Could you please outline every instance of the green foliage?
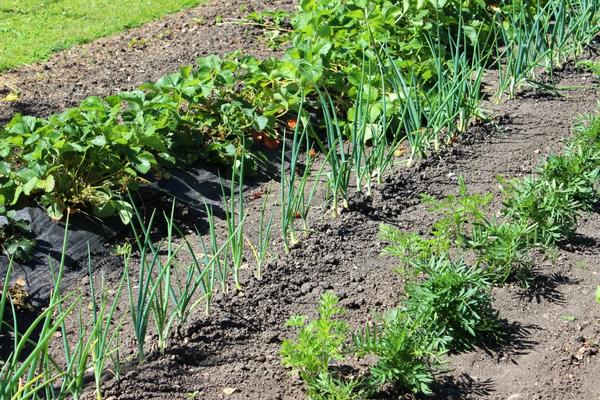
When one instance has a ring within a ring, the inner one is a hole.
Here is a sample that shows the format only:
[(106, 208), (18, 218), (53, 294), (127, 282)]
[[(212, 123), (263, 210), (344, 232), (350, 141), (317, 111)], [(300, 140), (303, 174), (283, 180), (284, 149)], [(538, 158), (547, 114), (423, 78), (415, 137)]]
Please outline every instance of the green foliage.
[(404, 304), (408, 314), (420, 321), (422, 328), (430, 332), (436, 332), (438, 337), (448, 336), (452, 338), (448, 346), (449, 350), (460, 351), (470, 349), (486, 336), (494, 337), (498, 335), (500, 327), (497, 318), (497, 314), (492, 307), (491, 287), (490, 276), (486, 271), (476, 267), (469, 267), (461, 262), (455, 262), (443, 257), (433, 258), (427, 263), (416, 263), (412, 266), (427, 277), (421, 283), (409, 283), (405, 290), (408, 296)]
[(221, 189), (223, 198), (225, 199), (223, 207), (225, 211), (225, 218), (229, 243), (229, 248), (231, 256), (234, 284), (237, 290), (241, 290), (242, 286), (239, 275), (239, 271), (242, 265), (244, 250), (244, 222), (246, 215), (243, 189), (244, 187), (243, 179), (244, 173), (244, 163), (243, 158), (239, 164), (240, 172), (236, 174), (236, 168), (238, 163), (234, 163), (234, 166), (230, 183), (228, 196), (226, 196), (225, 190), (221, 181)]
[[(521, 2), (503, 2), (499, 7), (491, 7), (481, 0), (411, 1), (395, 2), (387, 0), (303, 0), (290, 20), (290, 47), (282, 58), (259, 59), (234, 53), (221, 58), (213, 56), (199, 58), (196, 68), (188, 66), (155, 82), (142, 85), (138, 90), (102, 99), (90, 97), (78, 107), (46, 119), (17, 116), (0, 131), (0, 204), (13, 208), (28, 199), (40, 203), (54, 219), (61, 219), (66, 212), (90, 212), (101, 218), (116, 214), (127, 224), (134, 212), (124, 193), (166, 175), (165, 169), (180, 166), (199, 160), (228, 164), (243, 156), (248, 173), (263, 159), (259, 152), (241, 151), (253, 143), (273, 148), (279, 145), (276, 137), (285, 127), (289, 113), (298, 112), (306, 101), (305, 115), (319, 107), (323, 108), (328, 135), (327, 148), (322, 149), (333, 169), (329, 185), (333, 187), (334, 212), (339, 196), (343, 202), (353, 158), (359, 187), (371, 187), (363, 180), (375, 177), (379, 180), (393, 152), (386, 152), (387, 135), (393, 136), (389, 143), (396, 145), (404, 137), (408, 138), (414, 154), (424, 155), (431, 144), (435, 147), (466, 130), (471, 119), (480, 115), (478, 109), (482, 71), (492, 53), (482, 49), (497, 42), (512, 43), (518, 30), (506, 25), (509, 15), (516, 15), (520, 20), (531, 21), (536, 14), (544, 10), (543, 21), (564, 15), (577, 16), (575, 26), (561, 18), (553, 35), (563, 43), (578, 43), (588, 40), (599, 11), (587, 3), (579, 5), (568, 2), (553, 8), (518, 6)], [(246, 20), (280, 32), (287, 19), (286, 13), (272, 11), (252, 14)], [(347, 154), (340, 143), (350, 137), (357, 151)], [(374, 161), (368, 161), (364, 146), (374, 144)], [(498, 24), (503, 27), (504, 37), (494, 35)], [(329, 94), (315, 102), (316, 91)]]
[(599, 62), (592, 60), (584, 60), (576, 62), (576, 66), (577, 66), (586, 70), (594, 74), (595, 75), (600, 76), (600, 62)]
[(437, 237), (445, 238), (453, 240), (461, 240), (465, 234), (466, 225), (470, 223), (474, 224), (482, 222), (485, 218), (486, 209), (493, 197), (492, 193), (476, 194), (470, 194), (462, 176), (458, 183), (458, 195), (450, 195), (440, 200), (438, 200), (428, 195), (423, 195), (423, 201), (428, 205), (430, 210), (438, 213), (440, 217), (433, 226), (433, 235)]
[(537, 172), (541, 179), (556, 182), (563, 187), (569, 188), (572, 192), (573, 199), (578, 202), (581, 209), (587, 211), (591, 210), (598, 201), (598, 194), (594, 185), (598, 182), (600, 175), (600, 152), (598, 149), (576, 146), (569, 146), (563, 155), (549, 155)]
[(430, 394), (433, 381), (433, 372), (441, 366), (440, 358), (444, 353), (444, 349), (450, 338), (436, 334), (436, 329), (430, 330), (424, 329), (418, 315), (415, 319), (412, 314), (399, 310), (391, 310), (374, 326), (367, 325), (363, 331), (354, 335), (354, 342), (359, 355), (372, 355), (376, 357), (375, 363), (370, 370), (369, 383), (375, 391), (387, 384), (395, 384), (414, 393)]
[(474, 42), (478, 40), (476, 33), (484, 25), (489, 25), (489, 16), (486, 12), (484, 3), (476, 0), (464, 1), (442, 1), (394, 2), (385, 0), (371, 1), (357, 0), (349, 1), (303, 0), (300, 4), (300, 11), (291, 19), (295, 34), (292, 40), (296, 46), (300, 43), (315, 43), (321, 46), (321, 56), (322, 74), (326, 76), (326, 87), (335, 88), (353, 98), (357, 87), (351, 88), (348, 83), (353, 86), (361, 80), (352, 77), (358, 74), (354, 66), (361, 64), (364, 58), (375, 60), (376, 55), (373, 43), (385, 44), (393, 58), (401, 61), (403, 70), (412, 70), (416, 76), (426, 82), (432, 79), (437, 74), (430, 60), (431, 56), (425, 37), (438, 37), (438, 29), (443, 26), (444, 34), (438, 38), (444, 41), (446, 30), (456, 32), (462, 16), (468, 20), (462, 23), (469, 31)]
[(196, 6), (203, 2), (196, 0), (154, 0), (150, 2), (143, 0), (132, 0), (126, 3), (109, 0), (98, 0), (92, 3), (85, 0), (63, 0), (23, 2), (19, 0), (5, 0), (0, 9), (0, 42), (4, 44), (0, 50), (0, 72), (26, 64), (30, 64), (48, 58), (51, 54), (71, 47), (76, 44), (89, 42), (94, 39), (114, 34), (132, 28), (182, 9)]
[(243, 19), (244, 23), (248, 23), (257, 26), (263, 30), (263, 34), (267, 40), (269, 47), (275, 50), (279, 50), (285, 44), (289, 42), (290, 38), (290, 13), (282, 10), (267, 10), (263, 11), (250, 13)]
[[(43, 310), (25, 327), (19, 325), (16, 307), (9, 288), (12, 270), (12, 263), (9, 265), (0, 296), (0, 331), (7, 329), (10, 333), (8, 337), (12, 339), (13, 345), (10, 352), (0, 365), (0, 399), (53, 398), (53, 385), (58, 385), (61, 380), (69, 380), (69, 387), (71, 394), (77, 395), (83, 373), (87, 370), (87, 357), (73, 357), (74, 362), (67, 356), (68, 365), (63, 369), (50, 354), (49, 347), (57, 331), (61, 329), (65, 320), (80, 302), (81, 296), (61, 296), (60, 292), (65, 264), (66, 245), (68, 237), (65, 229), (62, 252), (63, 256), (57, 270), (51, 266), (52, 276), (54, 283), (47, 307)], [(8, 320), (4, 317), (5, 308), (10, 308), (12, 318)], [(62, 395), (68, 395), (66, 390)], [(74, 375), (71, 371), (78, 371)]]
[(536, 226), (523, 221), (509, 221), (487, 220), (474, 225), (470, 235), (465, 244), (475, 253), (478, 265), (483, 265), (490, 273), (490, 279), (497, 284), (502, 284), (508, 281), (517, 281), (523, 286), (527, 286), (531, 278), (531, 250), (537, 245)]
[(35, 245), (35, 240), (31, 239), (31, 228), (28, 222), (24, 220), (16, 218), (16, 211), (12, 210), (2, 213), (3, 208), (0, 204), (0, 220), (4, 216), (6, 220), (0, 227), (0, 246), (6, 255), (20, 261), (26, 261), (30, 259)]
[(596, 290), (595, 297), (595, 299), (598, 304), (600, 304), (600, 286), (598, 286)]
[[(506, 2), (503, 12), (499, 12), (497, 18), (498, 22), (495, 26), (499, 37), (496, 48), (499, 77), (499, 96), (506, 93), (513, 98), (520, 85), (527, 83), (554, 91), (553, 68), (561, 65), (571, 56), (581, 53), (586, 45), (599, 33), (600, 9), (596, 1), (572, 1), (538, 1), (524, 2), (518, 1)], [(550, 85), (536, 81), (536, 72), (543, 69), (550, 75)]]
[[(229, 249), (230, 238), (212, 254), (205, 250), (205, 263), (200, 262), (187, 239), (175, 244), (175, 234), (181, 234), (174, 221), (175, 202), (173, 202), (170, 215), (164, 214), (166, 230), (166, 238), (156, 245), (150, 238), (154, 230), (155, 211), (146, 223), (139, 211), (135, 209), (135, 220), (130, 224), (137, 245), (136, 254), (139, 254), (137, 280), (133, 279), (130, 272), (130, 266), (133, 260), (131, 249), (124, 256), (125, 283), (133, 331), (137, 345), (137, 356), (140, 363), (145, 359), (145, 347), (150, 320), (154, 323), (159, 348), (163, 353), (167, 346), (167, 340), (176, 326), (185, 324), (191, 312), (204, 301), (208, 310), (212, 297), (216, 279), (221, 279), (223, 287), (228, 276), (225, 269), (223, 276), (216, 277), (221, 255)], [(209, 214), (209, 224), (211, 224), (211, 243), (214, 237), (212, 214)], [(190, 260), (187, 264), (179, 260)]]
[(364, 383), (360, 380), (352, 378), (347, 380), (338, 379), (328, 374), (320, 374), (315, 381), (315, 388), (314, 393), (310, 397), (311, 400), (355, 400), (364, 399), (364, 389), (360, 388)]
[(600, 148), (600, 114), (585, 114), (580, 117), (574, 127), (574, 132), (575, 134), (572, 143), (573, 146), (578, 146), (582, 148), (592, 149), (596, 150)]
[(300, 377), (310, 385), (316, 380), (319, 375), (327, 374), (329, 365), (333, 361), (343, 359), (343, 346), (348, 336), (349, 326), (345, 321), (333, 319), (343, 314), (343, 309), (338, 306), (339, 299), (331, 293), (324, 293), (321, 298), (318, 309), (319, 318), (308, 322), (306, 316), (297, 315), (290, 318), (287, 322), (288, 327), (299, 329), (298, 337), (294, 340), (286, 340), (282, 343), (281, 352), (283, 365), (299, 373)]
[(441, 256), (448, 253), (452, 242), (445, 237), (439, 236), (435, 236), (431, 238), (425, 238), (418, 234), (400, 231), (398, 228), (388, 225), (382, 224), (379, 229), (379, 238), (389, 243), (385, 248), (383, 252), (384, 254), (400, 258), (402, 264), (406, 266), (415, 261), (427, 261), (434, 256)]
[(508, 217), (516, 221), (522, 221), (529, 224), (535, 224), (537, 237), (543, 244), (551, 245), (563, 239), (571, 237), (575, 233), (578, 211), (584, 207), (577, 197), (577, 190), (568, 184), (535, 176), (528, 176), (521, 180), (503, 181), (504, 203), (503, 213)]

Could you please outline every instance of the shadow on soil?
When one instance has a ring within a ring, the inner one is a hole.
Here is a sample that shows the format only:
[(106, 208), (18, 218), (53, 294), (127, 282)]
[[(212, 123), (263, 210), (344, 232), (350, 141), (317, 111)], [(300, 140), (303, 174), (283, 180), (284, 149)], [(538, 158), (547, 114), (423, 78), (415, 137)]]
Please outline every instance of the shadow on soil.
[(538, 274), (536, 275), (528, 288), (522, 290), (519, 294), (520, 298), (530, 302), (534, 301), (538, 303), (542, 302), (543, 300), (554, 304), (560, 304), (564, 303), (564, 295), (559, 291), (559, 287), (563, 285), (576, 285), (580, 281), (567, 276), (559, 272), (547, 274)]
[(488, 379), (480, 381), (473, 378), (469, 375), (464, 373), (457, 377), (445, 376), (436, 381), (432, 389), (434, 393), (430, 396), (422, 398), (424, 399), (447, 400), (460, 400), (464, 399), (468, 396), (485, 396), (491, 394), (493, 391), (494, 386), (492, 381)]

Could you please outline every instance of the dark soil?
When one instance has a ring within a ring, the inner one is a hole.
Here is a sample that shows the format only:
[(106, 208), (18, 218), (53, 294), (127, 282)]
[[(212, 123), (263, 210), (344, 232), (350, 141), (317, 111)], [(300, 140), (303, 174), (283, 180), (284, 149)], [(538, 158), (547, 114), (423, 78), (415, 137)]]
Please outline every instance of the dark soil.
[[(426, 232), (434, 220), (420, 200), (420, 192), (438, 196), (455, 193), (458, 177), (462, 175), (473, 192), (498, 191), (497, 176), (516, 177), (527, 175), (546, 154), (560, 151), (578, 114), (596, 110), (600, 91), (590, 75), (568, 68), (560, 74), (559, 86), (579, 88), (563, 91), (559, 97), (532, 90), (514, 100), (487, 107), (497, 116), (495, 122), (472, 127), (462, 142), (409, 168), (397, 166), (370, 198), (354, 197), (349, 209), (335, 220), (317, 207), (310, 235), (288, 254), (280, 254), (266, 266), (262, 280), (252, 278), (253, 263), (249, 257), (242, 292), (219, 296), (209, 317), (197, 313), (164, 355), (152, 352), (144, 364), (127, 366), (121, 379), (106, 382), (106, 399), (305, 399), (303, 384), (282, 367), (278, 353), (282, 339), (294, 334), (283, 326), (290, 314), (314, 314), (315, 305), (323, 291), (337, 292), (353, 326), (358, 328), (379, 312), (397, 305), (403, 294), (403, 280), (393, 271), (398, 261), (380, 255), (383, 245), (376, 236), (380, 223), (389, 223), (414, 232)], [(595, 354), (600, 337), (600, 306), (594, 303), (594, 290), (600, 282), (600, 213), (582, 215), (576, 240), (561, 247), (554, 263), (539, 259), (535, 283), (527, 291), (511, 284), (494, 290), (495, 304), (506, 327), (507, 344), (448, 357), (449, 372), (439, 374), (433, 399), (599, 399), (600, 357)], [(267, 54), (255, 30), (234, 25), (214, 26), (215, 16), (237, 17), (242, 3), (258, 9), (290, 7), (292, 1), (229, 1), (184, 11), (113, 38), (104, 39), (55, 56), (47, 63), (19, 69), (1, 77), (12, 81), (22, 92), (19, 102), (0, 105), (0, 122), (16, 111), (42, 116), (75, 105), (87, 95), (104, 95), (132, 88), (146, 80), (153, 80), (204, 54), (243, 50), (259, 55)], [(96, 267), (112, 282), (119, 278), (121, 264), (114, 262)], [(126, 322), (122, 340), (124, 356), (133, 355), (134, 347), (130, 328)], [(248, 216), (248, 240), (255, 241), (257, 212)], [(249, 209), (258, 210), (262, 200), (249, 195)], [(85, 277), (71, 279), (72, 289), (85, 285)], [(130, 47), (132, 38), (144, 39), (142, 48)], [(280, 250), (280, 242), (273, 240), (273, 252)], [(271, 193), (277, 193), (277, 183), (271, 183)], [(195, 23), (193, 19), (203, 16), (204, 23)]]
[[(293, 0), (229, 0), (223, 1), (211, 0), (204, 5), (167, 16), (161, 19), (127, 31), (117, 36), (102, 39), (58, 53), (45, 62), (23, 67), (0, 75), (0, 98), (5, 97), (9, 90), (17, 90), (20, 95), (16, 102), (0, 102), (0, 124), (4, 124), (16, 113), (43, 117), (77, 105), (87, 96), (105, 96), (132, 89), (147, 81), (155, 81), (166, 74), (174, 72), (184, 65), (193, 64), (198, 57), (213, 54), (222, 54), (239, 51), (261, 57), (273, 54), (264, 43), (264, 37), (259, 29), (230, 22), (227, 20), (245, 17), (249, 12), (270, 9), (290, 10), (297, 3)], [(223, 24), (216, 24), (219, 18), (223, 20)]]

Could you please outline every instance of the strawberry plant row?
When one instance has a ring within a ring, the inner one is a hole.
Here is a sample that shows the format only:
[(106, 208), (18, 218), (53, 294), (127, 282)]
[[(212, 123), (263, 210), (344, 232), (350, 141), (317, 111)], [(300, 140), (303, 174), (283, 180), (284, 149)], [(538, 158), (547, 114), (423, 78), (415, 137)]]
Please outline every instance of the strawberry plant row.
[[(346, 1), (303, 0), (291, 21), (290, 46), (283, 57), (262, 60), (236, 53), (221, 58), (214, 56), (200, 58), (195, 68), (188, 66), (156, 82), (143, 85), (137, 90), (105, 98), (89, 97), (78, 107), (46, 119), (17, 115), (0, 132), (0, 204), (6, 211), (33, 202), (43, 206), (51, 217), (58, 220), (68, 213), (85, 212), (100, 217), (118, 214), (125, 224), (131, 219), (134, 210), (124, 194), (152, 180), (166, 176), (169, 168), (185, 166), (198, 160), (229, 164), (243, 156), (247, 171), (252, 171), (261, 158), (260, 151), (246, 151), (253, 143), (275, 148), (284, 127), (296, 123), (288, 117), (303, 109), (320, 113), (319, 93), (326, 91), (331, 97), (333, 107), (343, 116), (336, 121), (340, 133), (353, 142), (352, 127), (360, 116), (367, 125), (384, 119), (383, 133), (407, 137), (415, 154), (423, 154), (428, 146), (453, 137), (470, 123), (461, 110), (469, 110), (468, 116), (474, 117), (472, 95), (478, 102), (479, 94), (467, 92), (457, 100), (451, 97), (457, 89), (451, 85), (439, 83), (443, 76), (466, 82), (471, 78), (460, 75), (466, 57), (477, 53), (476, 62), (483, 65), (492, 61), (486, 46), (497, 46), (513, 38), (505, 23), (513, 12), (533, 18), (551, 2), (542, 1), (533, 6), (517, 1), (507, 1), (496, 7), (479, 0), (460, 0), (403, 2), (354, 0)], [(588, 22), (598, 20), (598, 9), (571, 1), (561, 3), (566, 13), (582, 13)], [(424, 141), (424, 129), (430, 122), (435, 128)], [(358, 145), (363, 146), (371, 139), (366, 134)], [(582, 29), (597, 30), (595, 25), (587, 23)], [(448, 119), (464, 120), (451, 124)], [(497, 34), (501, 25), (503, 35)]]

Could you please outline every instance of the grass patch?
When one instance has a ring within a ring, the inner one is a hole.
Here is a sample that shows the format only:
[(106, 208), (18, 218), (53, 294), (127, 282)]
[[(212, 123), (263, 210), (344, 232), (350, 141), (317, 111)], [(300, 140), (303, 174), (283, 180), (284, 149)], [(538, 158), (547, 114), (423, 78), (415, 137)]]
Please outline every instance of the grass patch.
[(53, 53), (70, 47), (76, 44), (88, 42), (99, 37), (110, 35), (128, 28), (134, 27), (167, 14), (198, 5), (203, 0), (132, 0), (128, 1), (100, 0), (87, 1), (83, 0), (7, 0), (0, 3), (0, 72), (25, 64), (45, 59)]

